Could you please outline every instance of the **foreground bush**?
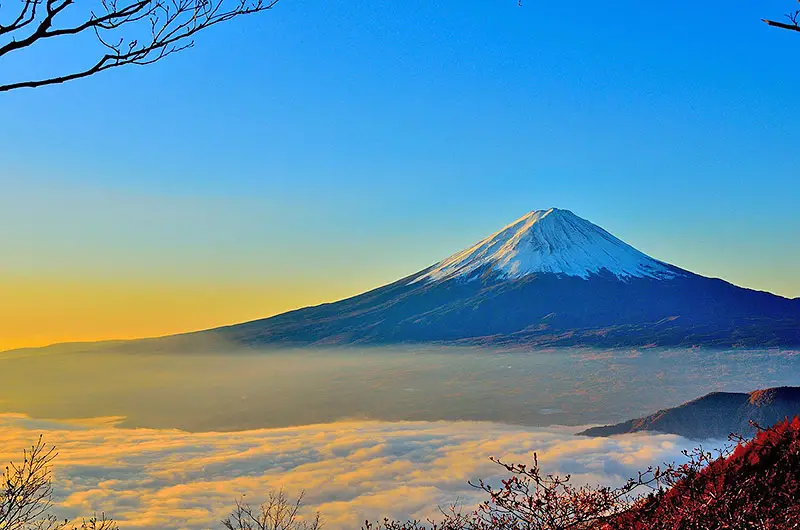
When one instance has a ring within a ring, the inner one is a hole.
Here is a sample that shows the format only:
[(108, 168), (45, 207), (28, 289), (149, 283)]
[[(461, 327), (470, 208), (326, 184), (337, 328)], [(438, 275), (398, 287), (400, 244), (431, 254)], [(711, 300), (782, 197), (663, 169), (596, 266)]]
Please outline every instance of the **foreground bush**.
[(222, 520), (223, 527), (227, 530), (321, 530), (321, 519), (320, 514), (316, 513), (314, 518), (306, 521), (298, 516), (302, 505), (303, 492), (294, 501), (290, 501), (282, 489), (277, 492), (270, 492), (267, 501), (255, 508), (240, 500), (236, 502), (236, 506), (230, 516)]
[(544, 475), (534, 454), (533, 466), (498, 462), (511, 474), (497, 489), (482, 482), (473, 485), (487, 493), (488, 499), (471, 512), (464, 512), (455, 506), (443, 511), (440, 519), (425, 522), (385, 520), (376, 524), (366, 522), (363, 530), (721, 530), (779, 530), (800, 529), (800, 419), (796, 417), (792, 422), (785, 421), (767, 429), (758, 428), (757, 436), (749, 442), (737, 437), (735, 448), (719, 451), (716, 457), (700, 448), (686, 454), (688, 463), (649, 469), (619, 488), (574, 486), (569, 476)]
[[(58, 455), (53, 447), (48, 447), (40, 436), (37, 442), (23, 453), (22, 463), (12, 462), (5, 468), (0, 485), (0, 530), (119, 530), (118, 524), (112, 519), (107, 519), (104, 514), (77, 521), (59, 520), (53, 513), (52, 463)], [(269, 493), (267, 501), (257, 507), (253, 507), (241, 500), (237, 501), (234, 509), (229, 516), (220, 522), (225, 530), (320, 530), (321, 520), (319, 512), (310, 521), (300, 517), (299, 512), (302, 505), (303, 493), (292, 502), (282, 491)]]
[(654, 530), (667, 529), (800, 529), (800, 418), (795, 417), (792, 422), (785, 421), (767, 430), (760, 430), (752, 441), (738, 445), (731, 454), (714, 459), (710, 454), (699, 451), (693, 452), (689, 463), (677, 469), (678, 480), (673, 480), (668, 489), (662, 489), (641, 499), (631, 508), (610, 522), (608, 529)]
[[(766, 429), (758, 428), (758, 434), (750, 441), (735, 437), (736, 446), (713, 455), (701, 449), (686, 453), (688, 463), (648, 469), (618, 488), (575, 486), (569, 476), (543, 474), (535, 454), (532, 465), (508, 464), (495, 459), (510, 475), (497, 488), (482, 481), (472, 485), (486, 493), (488, 499), (470, 512), (455, 506), (443, 511), (440, 519), (425, 522), (384, 520), (378, 523), (365, 523), (363, 530), (721, 530), (779, 530), (800, 529), (800, 417)], [(0, 530), (119, 530), (117, 524), (103, 515), (77, 522), (59, 521), (52, 514), (52, 463), (57, 454), (53, 448), (48, 448), (41, 439), (24, 453), (22, 463), (12, 463), (5, 469), (0, 486)], [(299, 517), (302, 495), (292, 502), (281, 492), (269, 494), (268, 501), (254, 508), (238, 501), (230, 516), (220, 523), (226, 530), (320, 530), (320, 514), (309, 520)]]
[(103, 515), (72, 522), (59, 520), (51, 513), (52, 503), (52, 463), (57, 455), (55, 448), (46, 446), (41, 436), (37, 442), (23, 453), (22, 463), (11, 462), (4, 470), (0, 487), (0, 530), (119, 530), (117, 524)]

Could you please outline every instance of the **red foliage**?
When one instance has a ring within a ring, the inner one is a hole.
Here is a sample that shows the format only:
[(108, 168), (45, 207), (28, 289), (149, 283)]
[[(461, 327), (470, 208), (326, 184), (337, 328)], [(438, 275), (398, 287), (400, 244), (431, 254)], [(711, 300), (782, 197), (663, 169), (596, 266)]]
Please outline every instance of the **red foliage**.
[(800, 529), (800, 418), (795, 417), (793, 421), (786, 420), (769, 429), (761, 430), (752, 441), (739, 444), (729, 456), (712, 459), (708, 453), (695, 452), (691, 463), (676, 468), (675, 479), (669, 488), (642, 498), (631, 508), (607, 523), (608, 529), (643, 530), (677, 530), (756, 529), (771, 530)]
[[(456, 507), (444, 512), (442, 520), (430, 522), (385, 520), (376, 524), (365, 523), (364, 530), (747, 530), (800, 530), (800, 417), (790, 422), (786, 420), (768, 429), (761, 429), (752, 441), (740, 440), (735, 449), (722, 451), (717, 457), (700, 449), (686, 453), (690, 460), (684, 464), (648, 469), (619, 488), (572, 486), (569, 476), (547, 475), (542, 472), (534, 455), (533, 466), (497, 462), (512, 474), (496, 489), (482, 482), (475, 486), (489, 494), (489, 499), (472, 512), (462, 512)], [(647, 495), (638, 497), (637, 492), (645, 488), (660, 488)]]

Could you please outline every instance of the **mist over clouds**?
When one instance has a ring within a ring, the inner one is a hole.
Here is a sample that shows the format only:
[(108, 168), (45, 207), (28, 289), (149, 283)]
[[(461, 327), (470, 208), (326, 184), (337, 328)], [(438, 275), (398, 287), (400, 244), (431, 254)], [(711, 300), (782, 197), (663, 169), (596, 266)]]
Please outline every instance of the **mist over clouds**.
[(123, 528), (164, 529), (215, 527), (240, 495), (253, 504), (265, 498), (270, 489), (283, 488), (291, 495), (305, 490), (309, 511), (320, 510), (329, 529), (358, 528), (364, 520), (383, 517), (422, 518), (436, 514), (437, 507), (459, 500), (468, 505), (482, 500), (481, 494), (467, 486), (470, 479), (498, 477), (499, 468), (487, 460), (491, 456), (527, 463), (535, 450), (546, 470), (572, 473), (581, 482), (616, 484), (648, 465), (679, 459), (681, 450), (694, 444), (674, 435), (639, 434), (614, 438), (586, 438), (573, 436), (578, 429), (565, 427), (529, 428), (481, 422), (342, 422), (298, 427), (227, 432), (194, 433), (162, 429), (126, 429), (115, 426), (120, 418), (99, 418), (88, 421), (44, 421), (17, 414), (1, 414), (0, 419), (0, 461), (18, 459), (22, 449), (43, 433), (46, 441), (57, 446), (59, 454), (55, 464), (56, 492), (60, 514), (69, 517), (104, 512), (120, 521)]
[[(35, 418), (59, 418), (124, 416), (123, 426), (194, 431), (233, 431), (328, 423), (349, 420), (402, 421), (486, 421), (535, 427), (615, 423), (685, 402), (713, 391), (749, 392), (754, 389), (797, 384), (798, 352), (779, 350), (698, 351), (674, 349), (597, 349), (510, 350), (448, 347), (370, 348), (245, 352), (211, 343), (205, 353), (189, 352), (183, 345), (172, 352), (145, 341), (120, 345), (121, 352), (103, 344), (21, 351), (0, 354), (0, 371), (5, 377), (0, 389), (0, 413), (23, 413)], [(31, 374), (36, 374), (37, 385), (31, 385)]]

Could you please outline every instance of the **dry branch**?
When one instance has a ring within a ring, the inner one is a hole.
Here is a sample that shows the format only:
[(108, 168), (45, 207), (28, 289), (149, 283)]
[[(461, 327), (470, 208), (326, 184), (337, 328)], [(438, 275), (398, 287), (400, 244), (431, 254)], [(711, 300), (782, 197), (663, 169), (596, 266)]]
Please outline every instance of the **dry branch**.
[[(15, 81), (0, 85), (0, 92), (23, 88), (32, 88), (60, 83), (89, 76), (108, 69), (130, 64), (139, 65), (151, 64), (194, 45), (193, 36), (202, 30), (240, 16), (266, 11), (274, 7), (279, 0), (99, 0), (91, 2), (84, 0), (78, 6), (75, 0), (19, 0), (20, 6), (11, 16), (3, 16), (11, 9), (5, 4), (0, 4), (0, 60), (13, 54), (23, 53), (38, 44), (46, 43), (58, 37), (95, 35), (98, 52), (87, 66), (74, 71), (38, 79)], [(1, 22), (6, 19), (10, 21), (5, 24)]]
[(762, 19), (763, 22), (770, 26), (795, 31), (800, 31), (800, 10), (797, 10), (792, 13), (785, 14), (784, 16), (788, 22), (780, 22), (772, 20), (766, 19)]

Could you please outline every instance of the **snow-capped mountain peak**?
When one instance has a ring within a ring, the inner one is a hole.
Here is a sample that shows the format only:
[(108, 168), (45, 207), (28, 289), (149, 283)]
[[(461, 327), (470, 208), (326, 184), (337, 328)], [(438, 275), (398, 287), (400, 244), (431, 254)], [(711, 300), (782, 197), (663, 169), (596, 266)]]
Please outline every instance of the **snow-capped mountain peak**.
[(466, 250), (459, 252), (438, 263), (414, 281), (436, 281), (460, 277), (470, 277), (475, 271), (489, 269), (505, 277), (515, 278), (535, 273), (550, 273), (587, 279), (593, 274), (610, 273), (622, 280), (633, 277), (646, 277), (660, 279), (672, 278), (680, 274), (680, 270), (650, 257), (615, 237), (600, 227), (566, 210), (551, 208), (547, 210), (532, 211)]

